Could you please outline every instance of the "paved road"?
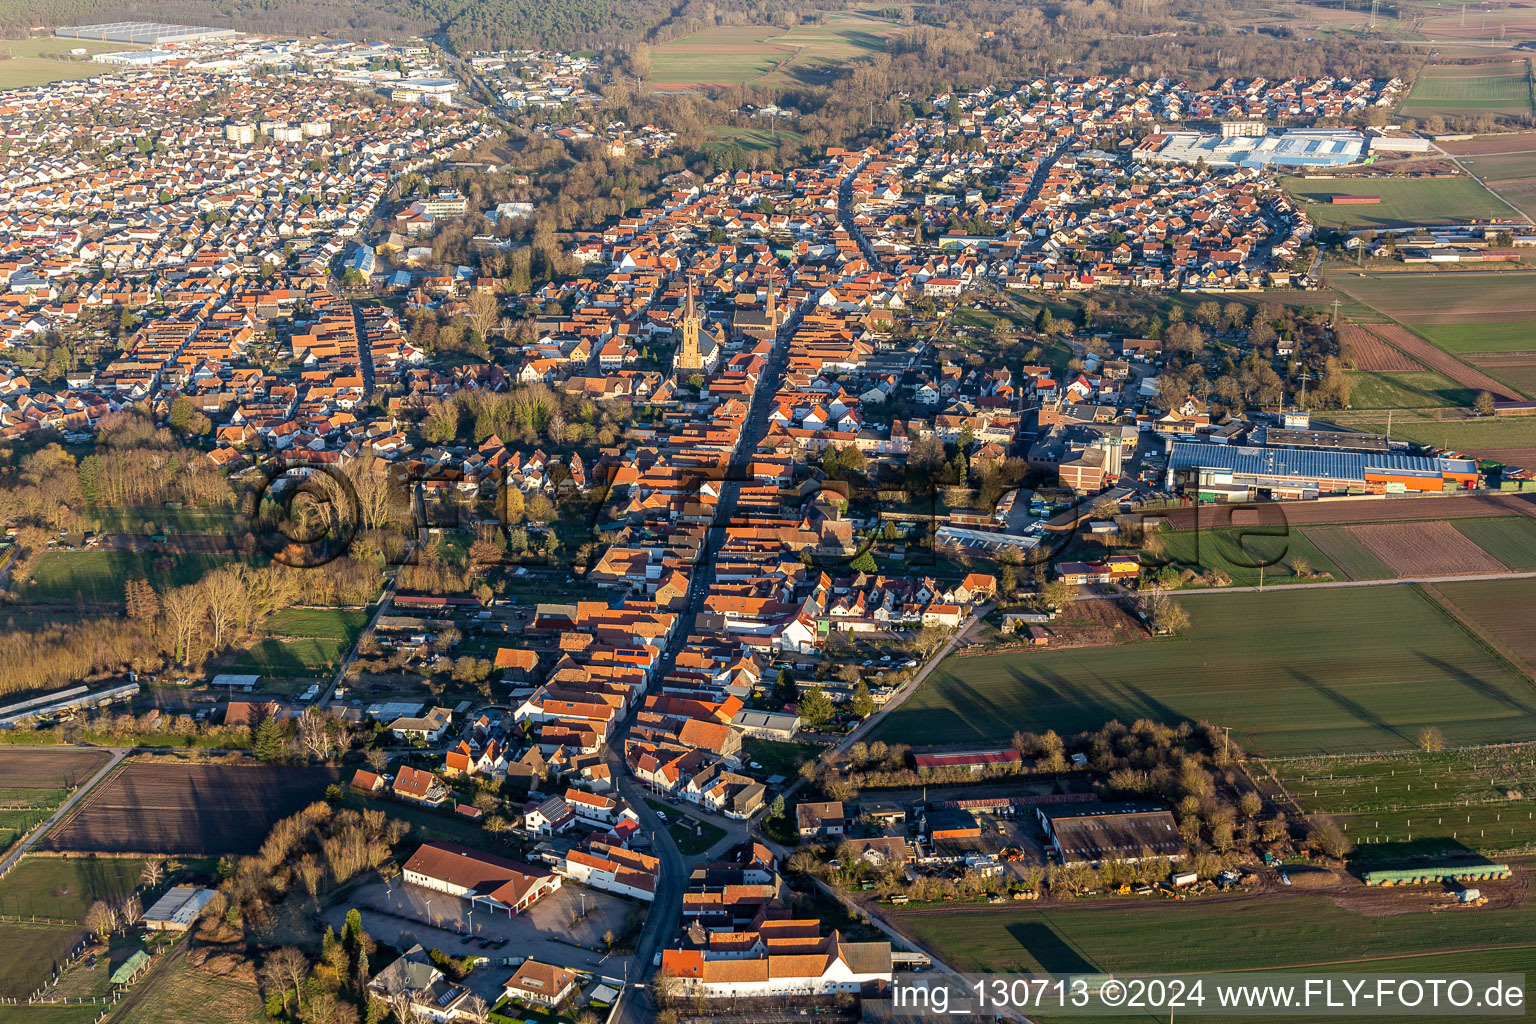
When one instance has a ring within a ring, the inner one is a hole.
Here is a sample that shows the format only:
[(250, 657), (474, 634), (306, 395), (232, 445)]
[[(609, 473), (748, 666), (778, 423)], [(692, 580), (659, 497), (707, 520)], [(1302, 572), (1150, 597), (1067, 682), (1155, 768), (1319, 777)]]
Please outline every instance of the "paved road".
[[(831, 761), (873, 730), (883, 718), (912, 696), (939, 664), (956, 650), (966, 633), (992, 610), (995, 604), (990, 602), (976, 608), (970, 617), (961, 624), (942, 647), (926, 660), (910, 680), (893, 693), (884, 705), (871, 714), (839, 741), (821, 754), (819, 760)], [(782, 792), (787, 802), (808, 781), (801, 777), (796, 779)], [(766, 805), (752, 818), (755, 826), (767, 812)], [(766, 837), (758, 833), (758, 840), (768, 842)]]
[[(30, 849), (41, 839), (92, 789), (110, 773), (125, 757), (132, 748), (96, 748), (110, 750), (111, 758), (104, 766), (72, 794), (49, 819), (36, 829), (0, 862), (0, 876), (4, 875)], [(78, 750), (83, 748), (71, 746), (51, 748), (58, 749)], [(30, 749), (51, 749), (47, 748), (25, 748)]]
[(318, 707), (326, 707), (332, 702), (336, 689), (342, 683), (348, 667), (357, 659), (359, 647), (362, 637), (372, 632), (379, 618), (390, 605), (396, 589), (398, 576), (392, 578), (384, 589), (372, 616), (346, 656), (342, 661), (329, 685), (314, 703)]
[[(649, 789), (631, 775), (623, 758), (624, 742), (631, 724), (628, 720), (608, 738), (604, 755), (620, 795), (633, 807), (652, 839), (653, 852), (662, 861), (656, 895), (637, 942), (630, 991), (619, 1009), (614, 1024), (647, 1024), (657, 1013), (646, 983), (655, 972), (654, 958), (678, 927), (689, 867), (664, 825), (645, 801)], [(782, 325), (761, 381), (751, 397), (746, 423), (734, 449), (710, 530), (690, 578), (688, 603), (663, 652), (654, 679), (664, 679), (671, 671), (677, 656), (695, 630), (709, 587), (711, 568), (725, 542), (725, 528), (738, 502), (741, 480), (745, 479), (758, 443), (767, 432), (770, 401), (780, 386), (787, 358), (787, 342), (800, 321), (802, 310), (796, 307)]]

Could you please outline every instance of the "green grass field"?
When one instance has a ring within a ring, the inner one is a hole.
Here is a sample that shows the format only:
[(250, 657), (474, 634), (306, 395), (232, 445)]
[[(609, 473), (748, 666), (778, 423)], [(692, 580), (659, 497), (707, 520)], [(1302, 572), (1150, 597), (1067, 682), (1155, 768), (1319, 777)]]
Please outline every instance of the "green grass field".
[(273, 636), (300, 637), (353, 641), (367, 624), (370, 612), (362, 609), (286, 609), (267, 618), (262, 624), (263, 631)]
[[(131, 576), (143, 575), (157, 588), (183, 585), (197, 581), (210, 571), (234, 560), (231, 556), (203, 554), (160, 554), (94, 550), (75, 552), (47, 552), (39, 559), (29, 584), (20, 591), (23, 600), (71, 603), (78, 598), (89, 603), (119, 603), (123, 601), (125, 582)], [(163, 568), (158, 565), (162, 559), (169, 564)]]
[(1356, 860), (1372, 860), (1372, 848), (1390, 844), (1392, 860), (1415, 854), (1438, 855), (1469, 849), (1486, 854), (1529, 851), (1536, 843), (1536, 743), (1452, 751), (1274, 761), (1265, 765), (1307, 813), (1333, 816), (1357, 846)]
[[(1369, 961), (1382, 960), (1374, 969), (1392, 973), (1406, 972), (1527, 970), (1536, 960), (1536, 905), (1461, 913), (1364, 916), (1341, 908), (1324, 896), (1295, 894), (1279, 898), (1169, 902), (1127, 898), (1029, 906), (947, 907), (942, 912), (888, 911), (900, 927), (915, 934), (962, 972), (1149, 973), (1321, 968), (1331, 971), (1370, 972)], [(1117, 1017), (1113, 1020), (1167, 1020), (1166, 1017)]]
[(6, 969), (0, 972), (0, 996), (24, 997), (50, 976), (56, 963), (63, 959), (84, 931), (78, 923), (61, 924), (56, 922), (80, 922), (94, 899), (117, 899), (136, 888), (143, 861), (135, 858), (66, 858), (27, 856), (0, 881), (0, 914), (34, 916), (54, 919), (55, 923), (32, 923), (0, 922), (0, 948), (8, 952)]
[(1519, 366), (1487, 366), (1479, 367), (1483, 372), (1529, 397), (1536, 397), (1536, 363)]
[(1394, 578), (1396, 574), (1359, 541), (1345, 526), (1307, 527), (1303, 532), (1315, 545), (1327, 552), (1332, 561), (1350, 580), (1361, 580)]
[(258, 641), (242, 652), (233, 655), (219, 664), (219, 671), (256, 674), (282, 679), (315, 681), (330, 677), (351, 645), (338, 639), (310, 638), (285, 641), (268, 638)]
[(1458, 355), (1468, 353), (1536, 351), (1536, 322), (1529, 320), (1506, 322), (1480, 323), (1416, 323), (1413, 330), (1446, 352)]
[(121, 1004), (111, 1020), (116, 1024), (184, 1024), (195, 1021), (199, 1024), (264, 1024), (268, 1020), (258, 988), (254, 983), (227, 977), (217, 977), (196, 968), (181, 959), (152, 975)]
[[(170, 527), (179, 534), (228, 534), (238, 532), (244, 528), (240, 511), (234, 508), (168, 508), (161, 506), (137, 506), (126, 508), (92, 507), (87, 514), (98, 521), (100, 532), (142, 534)], [(156, 529), (146, 531), (150, 525)]]
[(1367, 589), (1286, 588), (1273, 593), (1183, 593), (1178, 598), (1193, 620), (1186, 637), (1127, 646), (1035, 651), (948, 659), (915, 695), (885, 718), (872, 738), (912, 744), (965, 744), (1008, 740), (1015, 730), (1074, 732), (1097, 728), (1110, 719), (1207, 720), (1226, 726), (1252, 752), (1272, 756), (1408, 748), (1424, 725), (1437, 725), (1454, 745), (1524, 740), (1536, 729), (1536, 689), (1414, 587), (1392, 586)]
[(705, 143), (705, 149), (730, 145), (734, 145), (748, 151), (758, 151), (763, 152), (776, 151), (783, 140), (798, 142), (802, 137), (801, 133), (783, 129), (765, 128), (739, 128), (731, 126), (713, 126), (709, 132), (719, 138)]
[(1266, 585), (1315, 582), (1317, 575), (1298, 576), (1291, 565), (1294, 559), (1304, 560), (1312, 574), (1331, 574), (1336, 580), (1345, 578), (1340, 569), (1300, 531), (1292, 531), (1278, 535), (1266, 535), (1255, 527), (1246, 529), (1216, 529), (1180, 531), (1156, 535), (1163, 546), (1162, 558), (1144, 557), (1144, 565), (1168, 564), (1181, 569), (1187, 567), (1224, 572), (1232, 578), (1234, 585), (1250, 586), (1259, 584), (1259, 565), (1263, 564), (1263, 580)]
[(1451, 115), (1474, 113), (1524, 114), (1530, 112), (1529, 66), (1526, 61), (1493, 65), (1429, 67), (1417, 80), (1402, 109), (1406, 116), (1422, 117), (1437, 113)]
[(55, 1004), (8, 1004), (0, 1004), (0, 1024), (92, 1024), (99, 1015), (100, 1006)]
[(111, 71), (110, 66), (85, 62), (44, 59), (46, 55), (68, 54), (71, 50), (82, 49), (94, 53), (143, 48), (124, 44), (54, 38), (50, 36), (37, 36), (24, 39), (0, 39), (0, 51), (9, 56), (0, 60), (0, 89), (28, 87), (56, 81), (83, 79)]
[(1437, 372), (1429, 371), (1374, 372), (1353, 371), (1348, 374), (1353, 386), (1350, 402), (1351, 409), (1366, 409), (1452, 407), (1468, 407), (1474, 401), (1475, 393)]
[[(1387, 179), (1381, 178), (1327, 179), (1283, 178), (1281, 184), (1289, 193), (1306, 203), (1306, 213), (1319, 225), (1327, 227), (1351, 226), (1358, 227), (1412, 223), (1432, 224), (1463, 221), (1474, 218), (1509, 217), (1515, 212), (1471, 177), (1428, 179)], [(1328, 199), (1334, 194), (1379, 195), (1382, 201), (1377, 205), (1332, 205)]]
[[(1423, 445), (1463, 450), (1515, 448), (1536, 446), (1536, 417), (1466, 419), (1440, 421), (1399, 416), (1391, 424), (1392, 439), (1410, 440)], [(1386, 416), (1372, 412), (1368, 421), (1353, 426), (1381, 433), (1388, 427)]]
[(1507, 518), (1465, 519), (1452, 523), (1456, 529), (1512, 570), (1519, 571), (1536, 571), (1536, 519), (1519, 516)]
[(0, 972), (0, 997), (25, 998), (51, 977), (55, 968), (63, 962), (84, 933), (83, 928), (76, 924), (0, 922), (0, 947), (7, 951), (6, 969)]
[(28, 855), (0, 881), (0, 913), (34, 915), (72, 921), (80, 920), (91, 903), (98, 898), (118, 898), (137, 887), (143, 860), (136, 858), (91, 857), (50, 857)]
[(660, 85), (716, 85), (765, 80), (788, 85), (805, 78), (817, 78), (844, 62), (885, 49), (885, 37), (898, 27), (892, 22), (859, 14), (827, 13), (820, 24), (806, 24), (787, 31), (771, 26), (717, 26), (662, 44), (652, 54), (651, 82)]

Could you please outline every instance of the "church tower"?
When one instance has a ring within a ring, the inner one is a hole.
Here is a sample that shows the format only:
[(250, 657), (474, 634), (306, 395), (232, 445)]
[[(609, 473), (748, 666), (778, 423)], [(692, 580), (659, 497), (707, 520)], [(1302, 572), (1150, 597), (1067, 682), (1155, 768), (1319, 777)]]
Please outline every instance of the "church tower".
[(699, 338), (702, 320), (696, 309), (692, 280), (689, 280), (682, 326), (682, 340), (677, 352), (675, 364), (679, 371), (693, 372), (703, 369), (704, 364)]
[(776, 278), (769, 276), (766, 309), (769, 328), (773, 335), (776, 336), (780, 325), (776, 302)]

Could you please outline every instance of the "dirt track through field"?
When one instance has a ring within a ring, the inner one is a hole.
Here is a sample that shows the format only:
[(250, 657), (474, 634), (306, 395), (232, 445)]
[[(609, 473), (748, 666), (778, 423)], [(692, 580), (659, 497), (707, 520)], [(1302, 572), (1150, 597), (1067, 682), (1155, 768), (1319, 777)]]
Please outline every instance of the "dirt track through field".
[(1400, 578), (1433, 575), (1495, 573), (1508, 568), (1446, 522), (1429, 521), (1414, 523), (1373, 524), (1348, 527), (1348, 531)]
[(1376, 372), (1412, 371), (1423, 369), (1417, 362), (1386, 342), (1370, 330), (1356, 324), (1342, 326), (1339, 332), (1340, 349), (1352, 357), (1354, 368), (1359, 371)]
[(1446, 353), (1428, 341), (1397, 325), (1382, 325), (1374, 328), (1374, 332), (1397, 349), (1433, 370), (1468, 388), (1489, 391), (1496, 399), (1521, 401), (1525, 398), (1500, 382)]

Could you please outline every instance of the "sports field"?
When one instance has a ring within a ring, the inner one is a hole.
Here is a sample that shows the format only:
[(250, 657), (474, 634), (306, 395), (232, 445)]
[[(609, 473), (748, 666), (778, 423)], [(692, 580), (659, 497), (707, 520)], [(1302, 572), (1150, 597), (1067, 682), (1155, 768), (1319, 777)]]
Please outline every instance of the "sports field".
[[(1429, 224), (1459, 222), (1474, 218), (1511, 217), (1516, 212), (1471, 177), (1406, 179), (1370, 178), (1339, 179), (1285, 178), (1280, 182), (1288, 192), (1304, 201), (1307, 215), (1321, 226), (1334, 227), (1349, 225), (1353, 227), (1423, 223)], [(1328, 201), (1334, 194), (1379, 195), (1382, 201), (1376, 205), (1333, 205)]]
[(1487, 855), (1527, 851), (1536, 846), (1536, 743), (1428, 753), (1420, 751), (1362, 757), (1315, 758), (1266, 762), (1266, 767), (1307, 814), (1329, 814), (1360, 849), (1358, 859), (1370, 859), (1371, 846), (1391, 846), (1391, 858), (1400, 858), (1412, 852), (1435, 856), (1470, 849)]
[(1007, 741), (1015, 730), (1074, 732), (1097, 728), (1110, 719), (1208, 720), (1227, 727), (1251, 752), (1272, 756), (1408, 748), (1424, 726), (1437, 725), (1453, 745), (1527, 740), (1536, 726), (1536, 688), (1418, 590), (1406, 585), (1359, 589), (1286, 588), (1269, 593), (1186, 592), (1178, 598), (1193, 621), (1185, 637), (1127, 646), (1035, 651), (948, 659), (914, 696), (891, 713), (876, 729), (876, 739), (913, 744), (964, 744)]
[(729, 145), (734, 145), (749, 151), (775, 151), (783, 141), (797, 142), (803, 137), (800, 133), (788, 130), (769, 128), (739, 128), (731, 126), (713, 126), (709, 132), (717, 138), (704, 144), (706, 149)]
[(887, 38), (899, 28), (894, 22), (859, 14), (824, 13), (820, 24), (806, 24), (787, 31), (773, 26), (718, 26), (662, 44), (653, 51), (650, 82), (657, 85), (723, 85), (759, 81), (786, 84), (823, 77), (829, 69), (844, 62), (884, 50)]
[(1454, 116), (1483, 113), (1518, 116), (1530, 113), (1529, 61), (1521, 59), (1474, 65), (1451, 65), (1429, 66), (1418, 78), (1401, 111), (1406, 117), (1425, 117), (1436, 114)]

